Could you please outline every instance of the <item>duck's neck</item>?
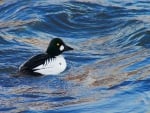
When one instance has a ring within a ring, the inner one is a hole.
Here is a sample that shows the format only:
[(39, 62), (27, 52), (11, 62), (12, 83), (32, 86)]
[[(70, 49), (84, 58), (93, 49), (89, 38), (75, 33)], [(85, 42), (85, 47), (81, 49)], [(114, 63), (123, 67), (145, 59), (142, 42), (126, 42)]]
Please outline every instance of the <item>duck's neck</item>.
[(49, 47), (48, 47), (46, 51), (46, 52), (49, 56), (53, 57), (57, 56), (61, 54), (62, 53), (55, 48)]

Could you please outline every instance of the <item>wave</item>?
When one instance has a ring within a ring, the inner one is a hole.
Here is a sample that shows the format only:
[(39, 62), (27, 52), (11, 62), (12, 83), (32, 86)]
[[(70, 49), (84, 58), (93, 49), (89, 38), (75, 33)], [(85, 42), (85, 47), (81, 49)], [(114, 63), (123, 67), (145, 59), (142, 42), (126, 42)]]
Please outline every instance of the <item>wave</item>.
[[(21, 110), (28, 112), (33, 112), (39, 110), (43, 110), (44, 112), (48, 109), (55, 111), (56, 108), (60, 108), (65, 113), (65, 108), (70, 107), (72, 111), (79, 109), (80, 113), (85, 106), (79, 107), (86, 102), (87, 107), (95, 106), (90, 110), (95, 110), (96, 106), (98, 113), (100, 108), (105, 108), (105, 105), (111, 105), (111, 110), (114, 110), (113, 105), (120, 105), (122, 98), (131, 96), (128, 92), (132, 93), (135, 100), (131, 101), (133, 98), (127, 98), (125, 102), (122, 103), (121, 110), (125, 107), (124, 106), (129, 108), (128, 110), (135, 108), (135, 101), (141, 106), (141, 101), (137, 102), (137, 98), (142, 100), (144, 108), (148, 99), (147, 94), (142, 98), (138, 96), (145, 91), (148, 93), (149, 71), (149, 64), (150, 60), (149, 55), (150, 41), (149, 6), (145, 3), (150, 3), (146, 1), (120, 1), (112, 0), (111, 2), (107, 0), (100, 1), (94, 0), (88, 0), (89, 2), (82, 0), (71, 1), (67, 0), (61, 0), (60, 2), (52, 0), (44, 0), (30, 1), (16, 0), (12, 1), (9, 0), (0, 2), (0, 45), (1, 49), (0, 51), (1, 59), (0, 68), (1, 98), (0, 102), (5, 104), (0, 111), (8, 111), (17, 112)], [(21, 64), (31, 56), (44, 52), (50, 40), (55, 37), (59, 37), (61, 38), (75, 48), (75, 50), (69, 53), (64, 54), (67, 60), (68, 67), (66, 71), (59, 76), (39, 77), (26, 77), (14, 78), (10, 76), (17, 71), (20, 64)], [(25, 106), (29, 106), (34, 109), (28, 110)], [(127, 102), (132, 103), (130, 108), (128, 107)], [(137, 106), (136, 106), (136, 108), (142, 108)], [(10, 97), (7, 99), (4, 97)], [(12, 99), (13, 101), (13, 107), (12, 104)]]
[[(94, 4), (82, 2), (66, 2), (60, 5), (61, 4), (55, 5), (57, 4), (49, 4), (42, 6), (38, 6), (31, 2), (32, 6), (28, 5), (31, 3), (25, 2), (13, 3), (2, 7), (1, 14), (1, 20), (7, 20), (7, 23), (14, 23), (15, 21), (16, 25), (12, 28), (8, 27), (12, 24), (6, 24), (4, 28), (8, 28), (8, 32), (12, 34), (13, 33), (17, 35), (19, 32), (20, 36), (23, 36), (28, 37), (33, 35), (34, 36), (35, 35), (40, 36), (39, 32), (45, 33), (46, 34), (50, 34), (53, 36), (61, 37), (76, 38), (83, 38), (98, 37), (112, 34), (118, 30), (120, 30), (125, 27), (123, 26), (129, 25), (130, 22), (135, 22), (135, 25), (137, 20), (135, 19), (137, 11), (133, 14), (132, 13), (133, 11), (129, 9), (125, 9), (124, 7), (112, 6), (103, 6), (98, 4)], [(6, 16), (4, 15), (7, 14)], [(129, 15), (131, 14), (132, 16)]]

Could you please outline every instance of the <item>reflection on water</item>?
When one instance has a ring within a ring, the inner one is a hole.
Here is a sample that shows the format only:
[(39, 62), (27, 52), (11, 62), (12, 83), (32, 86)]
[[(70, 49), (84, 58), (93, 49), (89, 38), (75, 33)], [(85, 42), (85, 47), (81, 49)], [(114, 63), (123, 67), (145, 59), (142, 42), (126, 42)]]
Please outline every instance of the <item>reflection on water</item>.
[[(118, 1), (114, 0), (110, 1), (106, 1), (88, 0), (88, 2), (84, 0), (70, 1), (66, 0), (56, 1), (45, 0), (31, 1), (14, 0), (13, 2), (7, 1), (0, 1), (0, 52), (1, 57), (0, 68), (0, 104), (1, 102), (0, 112), (24, 112), (22, 113), (31, 112), (82, 112), (90, 113), (94, 111), (98, 113), (131, 112), (148, 112), (150, 104), (150, 94), (149, 90), (150, 86), (149, 78), (150, 72), (150, 64), (149, 50), (150, 36), (150, 23), (149, 19), (150, 15), (149, 10), (150, 10), (148, 1)], [(20, 64), (30, 57), (45, 51), (50, 40), (55, 37), (61, 37), (65, 42), (70, 44), (76, 50), (64, 54), (67, 60), (68, 67), (65, 72), (57, 76), (50, 76), (32, 77), (28, 76), (14, 77), (12, 75), (16, 74)]]

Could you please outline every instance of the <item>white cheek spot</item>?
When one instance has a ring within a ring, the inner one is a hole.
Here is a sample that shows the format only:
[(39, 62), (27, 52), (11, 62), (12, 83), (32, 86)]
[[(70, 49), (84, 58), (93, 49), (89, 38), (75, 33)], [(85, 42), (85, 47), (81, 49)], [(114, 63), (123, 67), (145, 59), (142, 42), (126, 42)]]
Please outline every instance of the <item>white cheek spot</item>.
[(62, 44), (59, 49), (61, 50), (59, 51), (63, 51), (64, 50), (64, 46)]

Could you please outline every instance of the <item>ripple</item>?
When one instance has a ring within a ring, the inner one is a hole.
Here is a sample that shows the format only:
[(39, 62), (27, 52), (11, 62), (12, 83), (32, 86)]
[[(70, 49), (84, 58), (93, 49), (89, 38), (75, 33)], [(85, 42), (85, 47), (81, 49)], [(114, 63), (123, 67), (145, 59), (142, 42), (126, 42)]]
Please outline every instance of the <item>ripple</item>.
[[(0, 103), (3, 103), (0, 109), (3, 112), (88, 112), (111, 112), (145, 112), (149, 107), (149, 77), (150, 73), (149, 58), (150, 27), (149, 20), (149, 1), (118, 1), (114, 0), (110, 1), (105, 0), (101, 1), (93, 0), (79, 0), (73, 1), (63, 0), (59, 1), (49, 0), (28, 1), (18, 0), (11, 2), (8, 0), (0, 2), (0, 46), (1, 48), (0, 53), (1, 57), (0, 68), (0, 98), (1, 96)], [(19, 65), (30, 57), (37, 54), (44, 52), (50, 40), (55, 37), (58, 37), (62, 39), (67, 43), (71, 44), (75, 50), (64, 54), (67, 60), (68, 67), (65, 72), (57, 76), (27, 77), (12, 77), (11, 75), (17, 72)], [(122, 102), (122, 98), (126, 98), (126, 100)]]

